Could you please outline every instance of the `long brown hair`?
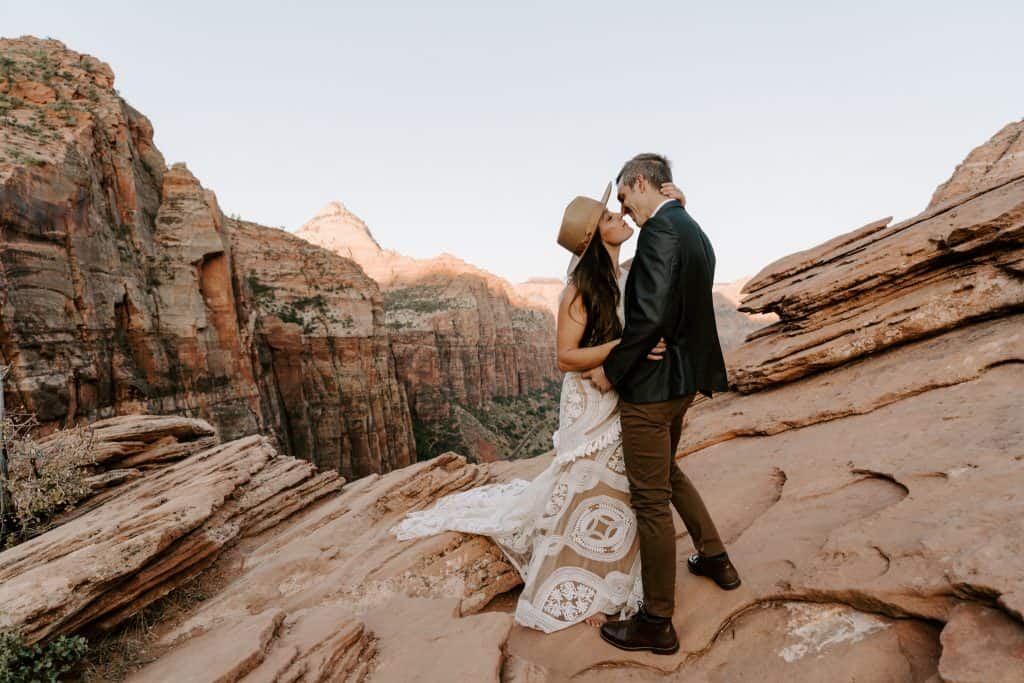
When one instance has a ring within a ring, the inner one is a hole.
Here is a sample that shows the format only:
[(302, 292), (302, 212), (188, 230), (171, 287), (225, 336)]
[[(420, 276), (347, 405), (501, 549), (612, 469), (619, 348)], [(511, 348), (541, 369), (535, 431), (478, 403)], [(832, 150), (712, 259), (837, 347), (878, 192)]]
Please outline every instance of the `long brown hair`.
[(571, 281), (577, 289), (573, 300), (581, 298), (587, 317), (583, 335), (580, 343), (581, 347), (596, 346), (620, 337), (622, 333), (622, 325), (617, 314), (617, 310), (621, 295), (615, 273), (614, 264), (598, 233), (592, 239), (571, 276)]

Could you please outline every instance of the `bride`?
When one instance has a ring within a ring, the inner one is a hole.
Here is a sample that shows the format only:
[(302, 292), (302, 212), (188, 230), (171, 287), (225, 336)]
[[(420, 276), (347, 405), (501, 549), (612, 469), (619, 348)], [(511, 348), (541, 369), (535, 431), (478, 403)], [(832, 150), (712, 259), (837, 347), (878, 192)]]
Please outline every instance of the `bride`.
[[(584, 375), (601, 364), (618, 343), (623, 327), (622, 296), (627, 270), (618, 264), (620, 246), (634, 234), (621, 215), (605, 208), (612, 188), (610, 182), (601, 201), (578, 196), (567, 206), (557, 242), (572, 253), (567, 285), (561, 296), (557, 325), (558, 364), (565, 373), (560, 401), (559, 426), (553, 437), (555, 454), (552, 464), (532, 481), (518, 480), (490, 485), (443, 497), (430, 509), (410, 513), (392, 530), (401, 541), (451, 530), (487, 535), (500, 547), (525, 581), (514, 615), (517, 623), (549, 633), (583, 622), (599, 627), (611, 614), (626, 619), (637, 611), (643, 596), (635, 514), (631, 507), (623, 457), (617, 393), (601, 393)], [(668, 182), (661, 190), (667, 197), (686, 202), (678, 187)], [(647, 358), (660, 361), (665, 347), (660, 341)]]

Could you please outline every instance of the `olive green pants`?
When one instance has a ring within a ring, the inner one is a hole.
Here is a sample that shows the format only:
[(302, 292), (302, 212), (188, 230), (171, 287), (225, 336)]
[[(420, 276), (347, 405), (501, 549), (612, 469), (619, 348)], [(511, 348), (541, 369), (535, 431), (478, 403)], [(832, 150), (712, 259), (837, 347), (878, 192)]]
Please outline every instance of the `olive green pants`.
[(672, 616), (674, 607), (676, 564), (675, 533), (670, 506), (675, 507), (686, 527), (697, 550), (703, 555), (715, 555), (726, 551), (717, 530), (697, 490), (675, 462), (675, 453), (681, 436), (683, 417), (693, 399), (692, 395), (657, 403), (636, 404), (620, 401), (624, 463), (630, 488), (631, 504), (636, 514), (641, 559), (645, 609), (654, 616)]

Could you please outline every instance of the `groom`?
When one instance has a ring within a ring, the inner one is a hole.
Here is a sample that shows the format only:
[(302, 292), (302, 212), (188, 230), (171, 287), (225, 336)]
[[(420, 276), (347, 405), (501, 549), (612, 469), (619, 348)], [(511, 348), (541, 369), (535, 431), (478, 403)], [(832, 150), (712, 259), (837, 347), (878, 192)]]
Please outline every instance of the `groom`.
[[(716, 329), (712, 293), (715, 256), (707, 236), (679, 202), (660, 194), (661, 185), (673, 181), (668, 160), (656, 154), (640, 154), (625, 163), (616, 180), (619, 200), (623, 208), (642, 229), (625, 289), (625, 326), (620, 343), (589, 376), (603, 392), (615, 387), (619, 394), (625, 466), (638, 527), (645, 604), (630, 620), (608, 622), (600, 629), (604, 640), (624, 650), (648, 650), (660, 654), (673, 654), (680, 646), (672, 623), (676, 572), (675, 534), (670, 504), (678, 511), (698, 552), (687, 559), (690, 572), (711, 578), (723, 589), (735, 589), (741, 583), (700, 495), (673, 459), (680, 437), (684, 413), (698, 391), (710, 397), (713, 391), (727, 391), (726, 371)], [(647, 360), (647, 353), (663, 336), (668, 346), (662, 361)]]

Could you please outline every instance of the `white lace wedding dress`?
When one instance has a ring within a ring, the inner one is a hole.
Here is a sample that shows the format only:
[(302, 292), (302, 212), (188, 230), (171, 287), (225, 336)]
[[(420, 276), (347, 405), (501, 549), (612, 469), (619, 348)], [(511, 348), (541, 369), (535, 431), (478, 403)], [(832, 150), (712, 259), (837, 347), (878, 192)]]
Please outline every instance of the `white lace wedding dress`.
[[(559, 428), (553, 437), (555, 454), (552, 464), (532, 481), (519, 480), (481, 487), (442, 498), (430, 509), (411, 513), (391, 530), (402, 540), (431, 535), (450, 530), (491, 536), (523, 577), (524, 587), (516, 607), (515, 619), (520, 624), (549, 633), (571, 626), (599, 612), (627, 618), (637, 610), (642, 597), (636, 521), (629, 499), (628, 484), (624, 468), (617, 393), (602, 394), (577, 372), (565, 373), (560, 401)], [(623, 270), (619, 283), (622, 288), (626, 274)]]

